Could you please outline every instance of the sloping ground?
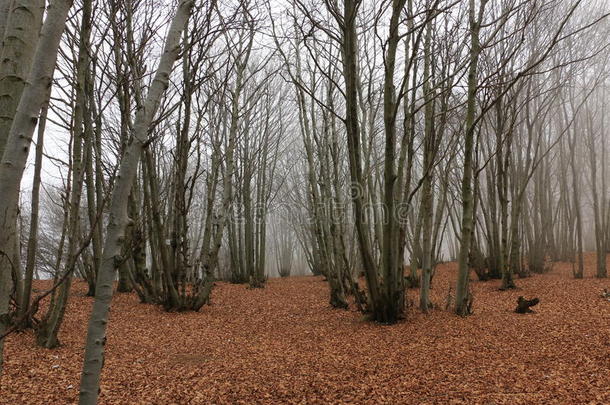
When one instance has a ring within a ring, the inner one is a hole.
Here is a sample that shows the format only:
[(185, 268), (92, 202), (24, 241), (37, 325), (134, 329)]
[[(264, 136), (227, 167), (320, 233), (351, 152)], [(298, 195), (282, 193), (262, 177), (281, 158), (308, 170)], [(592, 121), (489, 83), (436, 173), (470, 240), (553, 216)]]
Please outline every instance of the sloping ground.
[[(570, 265), (556, 264), (552, 273), (517, 280), (520, 291), (497, 292), (498, 282), (473, 283), (475, 314), (464, 319), (440, 309), (425, 315), (412, 308), (406, 321), (390, 327), (366, 322), (358, 312), (329, 309), (327, 302), (327, 285), (320, 278), (308, 277), (271, 280), (265, 290), (248, 290), (241, 286), (220, 283), (214, 291), (212, 306), (204, 307), (200, 313), (168, 314), (153, 306), (139, 304), (135, 295), (117, 295), (112, 306), (100, 404), (219, 404), (286, 403), (489, 404), (610, 404), (610, 303), (599, 297), (601, 289), (610, 286), (610, 280), (594, 280), (594, 256), (587, 256), (587, 279), (573, 280)], [(5, 370), (0, 385), (0, 404), (60, 404), (76, 402), (90, 298), (83, 297), (85, 285), (77, 283), (60, 337), (63, 347), (53, 351), (37, 348), (31, 333), (10, 336), (7, 342)], [(434, 281), (433, 301), (444, 308), (448, 287), (454, 284), (456, 264), (441, 265)], [(518, 295), (541, 298), (535, 314), (519, 315), (512, 312)]]

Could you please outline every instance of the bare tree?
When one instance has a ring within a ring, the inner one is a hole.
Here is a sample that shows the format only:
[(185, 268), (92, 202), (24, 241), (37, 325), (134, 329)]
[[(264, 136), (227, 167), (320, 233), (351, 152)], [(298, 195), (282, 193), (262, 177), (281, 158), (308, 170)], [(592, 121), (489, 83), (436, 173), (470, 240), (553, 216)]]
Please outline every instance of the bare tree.
[(128, 225), (127, 199), (136, 175), (139, 160), (148, 138), (148, 130), (157, 110), (162, 95), (168, 85), (169, 78), (174, 62), (180, 57), (180, 38), (193, 8), (193, 1), (183, 0), (179, 3), (166, 38), (163, 52), (155, 77), (146, 97), (146, 100), (135, 120), (133, 137), (122, 159), (117, 180), (114, 186), (110, 209), (107, 235), (104, 245), (102, 263), (98, 277), (95, 298), (87, 335), (87, 339), (80, 391), (80, 404), (96, 404), (98, 399), (100, 375), (103, 363), (103, 352), (106, 339), (105, 335), (107, 320), (112, 294), (114, 274), (120, 258), (125, 229)]
[[(33, 134), (38, 121), (38, 116), (46, 97), (47, 90), (51, 83), (58, 49), (65, 23), (72, 1), (55, 0), (49, 8), (32, 61), (32, 69), (29, 75), (28, 85), (24, 88), (11, 125), (0, 167), (0, 194), (4, 195), (0, 203), (0, 222), (3, 226), (5, 231), (0, 239), (0, 336), (3, 335), (9, 321), (8, 312), (11, 283), (11, 271), (14, 265), (8, 252), (14, 248), (17, 237), (16, 223), (17, 207), (20, 185), (26, 163)], [(4, 342), (4, 338), (0, 338), (0, 361)]]

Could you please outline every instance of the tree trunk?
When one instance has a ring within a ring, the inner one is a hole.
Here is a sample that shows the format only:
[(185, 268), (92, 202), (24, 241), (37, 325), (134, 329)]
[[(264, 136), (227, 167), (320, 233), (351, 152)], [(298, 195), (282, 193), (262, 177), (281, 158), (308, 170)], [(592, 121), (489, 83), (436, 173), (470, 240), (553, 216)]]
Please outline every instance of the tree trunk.
[(148, 131), (163, 94), (168, 86), (170, 74), (174, 63), (180, 55), (180, 38), (192, 10), (193, 0), (181, 0), (168, 32), (162, 56), (153, 81), (150, 87), (144, 104), (137, 114), (134, 127), (134, 136), (121, 161), (118, 176), (112, 193), (107, 234), (104, 246), (102, 262), (96, 288), (96, 293), (88, 329), (82, 374), (81, 378), (79, 404), (84, 405), (96, 404), (100, 388), (100, 378), (104, 355), (105, 336), (112, 293), (114, 276), (120, 258), (126, 227), (130, 221), (127, 215), (128, 203), (127, 199), (137, 173), (138, 163), (148, 137)]
[(64, 270), (67, 275), (45, 317), (38, 327), (37, 334), (37, 340), (39, 344), (49, 349), (57, 347), (59, 343), (58, 335), (66, 309), (70, 291), (73, 272), (78, 260), (78, 247), (80, 243), (80, 204), (84, 179), (83, 150), (83, 136), (92, 136), (92, 131), (84, 128), (85, 118), (89, 111), (86, 107), (85, 82), (86, 73), (89, 68), (89, 38), (91, 30), (91, 0), (84, 0), (78, 59), (76, 70), (76, 94), (72, 134), (72, 187), (70, 191), (68, 234), (68, 255)]
[(4, 30), (0, 31), (0, 35), (3, 39), (1, 48), (0, 71), (0, 156), (2, 158), (13, 119), (30, 71), (40, 31), (45, 3), (41, 0), (13, 0), (8, 2), (10, 5)]
[(38, 128), (38, 133), (36, 145), (35, 161), (31, 200), (31, 206), (30, 225), (27, 248), (26, 259), (26, 266), (23, 287), (23, 291), (19, 305), (18, 319), (24, 319), (23, 323), (20, 327), (25, 328), (30, 326), (30, 322), (29, 317), (25, 317), (30, 308), (30, 303), (34, 270), (36, 266), (36, 256), (38, 240), (39, 211), (40, 199), (40, 191), (44, 137), (50, 92), (50, 90), (47, 95), (46, 101), (42, 108)]
[(434, 151), (436, 142), (435, 138), (434, 117), (434, 107), (433, 96), (431, 88), (431, 57), (430, 53), (431, 41), (431, 27), (426, 28), (426, 37), (424, 49), (424, 83), (423, 83), (425, 106), (424, 117), (424, 144), (423, 185), (420, 210), (421, 210), (422, 224), (423, 229), (422, 238), (422, 273), (420, 295), (420, 309), (424, 312), (428, 312), (431, 306), (429, 295), (431, 279), (432, 265), (432, 233), (433, 199), (432, 189), (433, 183), (433, 169)]
[[(49, 8), (36, 49), (28, 82), (24, 88), (10, 129), (0, 167), (0, 193), (3, 197), (0, 201), (0, 225), (5, 230), (0, 238), (0, 335), (4, 334), (8, 321), (8, 310), (11, 285), (11, 272), (12, 266), (6, 255), (14, 246), (16, 238), (16, 219), (20, 185), (25, 167), (33, 134), (37, 124), (40, 110), (45, 101), (48, 88), (51, 84), (60, 40), (62, 35), (69, 10), (72, 4), (72, 0), (55, 0)], [(0, 373), (2, 366), (2, 355), (4, 338), (0, 342)]]
[(462, 195), (462, 208), (461, 243), (458, 264), (458, 278), (456, 290), (456, 303), (455, 310), (458, 315), (464, 316), (470, 313), (469, 270), (468, 255), (470, 251), (474, 222), (474, 195), (472, 190), (473, 180), (473, 162), (475, 135), (476, 114), (477, 70), (480, 51), (479, 35), (482, 18), (487, 0), (482, 0), (478, 12), (478, 18), (476, 17), (475, 0), (470, 0), (469, 7), (470, 37), (470, 54), (468, 78), (468, 89), (467, 110), (465, 120), (464, 164), (461, 191)]

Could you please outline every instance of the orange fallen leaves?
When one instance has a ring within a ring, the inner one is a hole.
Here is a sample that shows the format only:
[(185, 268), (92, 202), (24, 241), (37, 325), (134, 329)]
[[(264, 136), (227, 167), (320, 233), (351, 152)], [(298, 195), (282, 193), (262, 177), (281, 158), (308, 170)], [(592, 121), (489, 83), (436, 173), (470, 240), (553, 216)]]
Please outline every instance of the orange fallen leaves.
[[(610, 303), (600, 298), (600, 291), (610, 286), (610, 280), (594, 279), (594, 255), (587, 255), (588, 279), (573, 280), (570, 265), (555, 264), (553, 273), (516, 280), (521, 290), (498, 292), (499, 282), (473, 282), (475, 315), (463, 319), (440, 309), (425, 315), (410, 307), (407, 321), (389, 327), (370, 323), (358, 312), (330, 309), (327, 286), (319, 277), (300, 277), (270, 280), (267, 288), (250, 290), (243, 286), (218, 283), (211, 304), (198, 313), (165, 313), (158, 307), (139, 304), (134, 294), (118, 294), (113, 301), (100, 404), (245, 404), (260, 403), (325, 404), (381, 403), (394, 404), (487, 404), (610, 403)], [(87, 319), (92, 299), (84, 297), (85, 284), (76, 283), (60, 336), (63, 346), (51, 351), (36, 347), (32, 332), (10, 336), (6, 343), (4, 374), (0, 382), (0, 404), (60, 404), (76, 402)], [(454, 284), (456, 265), (440, 265), (433, 285), (432, 300), (443, 308), (449, 286)], [(534, 314), (520, 315), (513, 312), (518, 295), (541, 298)], [(410, 298), (416, 299), (417, 291), (409, 291)]]

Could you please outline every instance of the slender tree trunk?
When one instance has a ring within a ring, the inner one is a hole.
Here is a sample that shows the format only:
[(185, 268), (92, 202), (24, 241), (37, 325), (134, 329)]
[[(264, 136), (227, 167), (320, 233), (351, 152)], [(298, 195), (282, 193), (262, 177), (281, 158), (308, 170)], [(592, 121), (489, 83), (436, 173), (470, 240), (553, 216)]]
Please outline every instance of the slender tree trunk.
[(429, 295), (431, 279), (432, 263), (432, 233), (433, 199), (432, 189), (433, 183), (433, 172), (432, 174), (435, 147), (434, 108), (433, 96), (431, 88), (431, 53), (430, 49), (431, 45), (431, 27), (427, 27), (426, 32), (426, 37), (424, 49), (424, 81), (423, 85), (425, 105), (424, 142), (424, 160), (423, 169), (424, 175), (421, 204), (420, 208), (421, 212), (423, 231), (422, 236), (422, 276), (420, 294), (420, 309), (426, 313), (431, 306)]
[(462, 196), (462, 209), (461, 244), (458, 263), (458, 278), (456, 290), (456, 303), (455, 310), (458, 315), (464, 316), (469, 314), (470, 309), (469, 275), (470, 271), (468, 257), (471, 246), (474, 222), (474, 195), (472, 191), (473, 181), (473, 164), (475, 136), (477, 83), (477, 69), (480, 51), (479, 35), (482, 18), (487, 0), (481, 0), (477, 18), (475, 7), (475, 0), (470, 0), (469, 5), (470, 39), (470, 53), (469, 57), (468, 88), (467, 110), (465, 120), (464, 164), (461, 190)]
[(126, 227), (129, 222), (127, 215), (127, 199), (137, 173), (138, 163), (148, 137), (149, 127), (157, 110), (162, 96), (169, 84), (169, 77), (174, 63), (180, 55), (180, 38), (190, 15), (194, 2), (190, 0), (182, 0), (172, 21), (158, 68), (142, 109), (138, 111), (134, 127), (134, 136), (121, 161), (119, 172), (112, 195), (109, 216), (107, 237), (104, 245), (102, 263), (98, 277), (95, 299), (89, 324), (80, 387), (80, 405), (89, 405), (96, 404), (100, 388), (100, 379), (104, 355), (105, 336), (112, 293), (114, 275), (120, 258)]
[(47, 348), (56, 348), (59, 344), (58, 334), (63, 320), (67, 305), (71, 286), (72, 275), (78, 259), (77, 253), (80, 242), (80, 204), (84, 179), (83, 144), (83, 137), (93, 135), (89, 128), (85, 131), (85, 117), (88, 113), (86, 106), (85, 83), (86, 73), (89, 68), (89, 38), (91, 30), (91, 0), (83, 0), (83, 12), (78, 60), (76, 70), (76, 93), (73, 124), (72, 155), (72, 187), (70, 192), (68, 237), (68, 255), (63, 273), (69, 273), (60, 287), (53, 303), (43, 321), (38, 327), (37, 333), (38, 343)]
[[(602, 185), (603, 197), (600, 202), (598, 187), (597, 164), (598, 166), (593, 121), (590, 111), (587, 120), (588, 145), (591, 173), (591, 189), (593, 204), (593, 208), (595, 231), (595, 236), (597, 263), (596, 277), (601, 278), (607, 277), (606, 260), (607, 255), (605, 246), (606, 244), (606, 219), (604, 213), (606, 191), (604, 182), (605, 158), (605, 142), (602, 141), (601, 148), (602, 160)], [(602, 124), (601, 134), (601, 138), (604, 139), (604, 127)]]
[(571, 152), (570, 159), (570, 165), (572, 177), (572, 196), (575, 221), (575, 231), (576, 229), (575, 239), (573, 243), (574, 248), (573, 267), (573, 274), (575, 278), (580, 279), (584, 277), (583, 239), (582, 230), (582, 210), (580, 204), (580, 174), (577, 169), (576, 156), (576, 134), (577, 128), (573, 128), (568, 137), (568, 141), (570, 145)]
[(38, 128), (38, 132), (36, 146), (35, 163), (32, 187), (30, 225), (26, 257), (26, 265), (23, 288), (22, 299), (19, 305), (18, 319), (24, 319), (24, 324), (20, 327), (30, 327), (29, 319), (25, 319), (25, 314), (29, 311), (34, 271), (36, 264), (36, 255), (38, 240), (39, 210), (40, 200), (40, 191), (44, 137), (48, 107), (48, 103), (50, 96), (50, 90), (47, 95), (46, 101), (42, 108)]
[(369, 292), (370, 302), (370, 309), (373, 314), (374, 319), (383, 322), (387, 321), (380, 284), (378, 280), (377, 269), (373, 256), (370, 233), (368, 226), (364, 177), (362, 167), (362, 154), (360, 142), (360, 127), (358, 109), (358, 50), (356, 26), (356, 21), (358, 6), (358, 0), (344, 0), (344, 16), (342, 49), (343, 67), (343, 74), (345, 81), (346, 113), (345, 121), (347, 137), (351, 186), (351, 194), (355, 219), (355, 223), (362, 262)]
[(95, 131), (93, 131), (93, 123), (87, 121), (91, 121), (96, 112), (93, 94), (94, 91), (90, 68), (86, 73), (85, 84), (88, 101), (88, 114), (85, 115), (85, 131), (92, 132), (85, 135), (84, 145), (85, 151), (85, 174), (87, 202), (87, 210), (89, 225), (92, 230), (92, 254), (90, 267), (87, 272), (86, 280), (88, 284), (88, 289), (87, 296), (94, 296), (95, 292), (95, 280), (99, 271), (102, 252), (102, 245), (103, 239), (102, 224), (100, 208), (103, 204), (103, 199), (100, 194), (103, 192), (103, 179), (99, 165), (101, 165), (101, 156), (96, 150), (97, 139), (100, 135), (101, 129), (101, 122), (98, 122)]

